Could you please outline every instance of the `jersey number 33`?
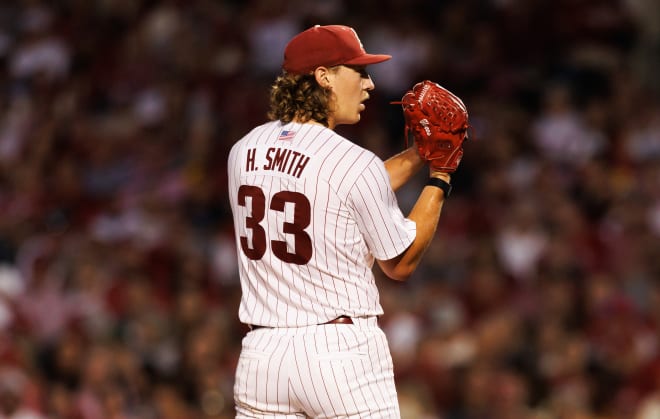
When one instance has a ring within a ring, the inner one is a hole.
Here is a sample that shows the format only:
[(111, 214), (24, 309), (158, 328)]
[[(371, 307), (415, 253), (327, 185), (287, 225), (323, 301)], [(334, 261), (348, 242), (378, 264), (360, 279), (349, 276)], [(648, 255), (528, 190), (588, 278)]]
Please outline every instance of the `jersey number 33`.
[(274, 194), (268, 206), (265, 195), (260, 187), (248, 185), (241, 185), (238, 191), (238, 204), (247, 208), (248, 198), (250, 203), (249, 214), (245, 220), (245, 228), (252, 230), (252, 248), (247, 237), (241, 235), (240, 242), (242, 251), (249, 259), (260, 260), (266, 253), (268, 240), (266, 230), (262, 224), (266, 214), (266, 210), (284, 212), (287, 203), (292, 204), (293, 208), (293, 222), (283, 221), (281, 231), (293, 239), (292, 246), (293, 252), (290, 251), (286, 241), (278, 240), (270, 240), (270, 246), (275, 257), (285, 262), (301, 265), (308, 263), (312, 256), (312, 238), (303, 230), (309, 226), (311, 218), (311, 206), (307, 197), (299, 192), (287, 191), (281, 191)]

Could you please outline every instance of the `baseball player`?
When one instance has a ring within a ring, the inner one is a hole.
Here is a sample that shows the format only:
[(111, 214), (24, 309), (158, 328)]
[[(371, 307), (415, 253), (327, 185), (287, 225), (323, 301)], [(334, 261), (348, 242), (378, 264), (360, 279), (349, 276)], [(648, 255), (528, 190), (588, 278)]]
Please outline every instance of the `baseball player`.
[(286, 46), (282, 73), (270, 88), (270, 121), (253, 129), (232, 147), (228, 160), (229, 187), (242, 291), (238, 318), (251, 329), (243, 339), (234, 388), (237, 418), (400, 418), (392, 362), (387, 341), (376, 320), (383, 313), (372, 269), (375, 260), (387, 277), (403, 281), (413, 273), (434, 235), (449, 186), (451, 170), (431, 168), (429, 186), (424, 187), (407, 218), (399, 208), (394, 191), (408, 181), (426, 162), (414, 146), (385, 161), (333, 131), (338, 125), (358, 123), (374, 85), (365, 67), (388, 60), (391, 56), (366, 53), (355, 31), (346, 25), (315, 26), (296, 35)]

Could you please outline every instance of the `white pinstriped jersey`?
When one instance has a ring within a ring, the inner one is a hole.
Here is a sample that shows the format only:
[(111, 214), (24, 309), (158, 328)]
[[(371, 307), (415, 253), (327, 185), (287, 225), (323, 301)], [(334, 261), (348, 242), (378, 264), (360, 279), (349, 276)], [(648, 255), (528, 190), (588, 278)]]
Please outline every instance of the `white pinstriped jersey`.
[(228, 160), (229, 192), (234, 222), (242, 290), (239, 317), (243, 323), (275, 327), (295, 327), (319, 324), (342, 315), (355, 317), (381, 315), (382, 311), (372, 269), (375, 259), (387, 260), (400, 254), (413, 242), (416, 232), (415, 222), (405, 218), (399, 207), (382, 160), (373, 153), (355, 144), (329, 129), (315, 124), (283, 123), (275, 120), (255, 128), (232, 147)]

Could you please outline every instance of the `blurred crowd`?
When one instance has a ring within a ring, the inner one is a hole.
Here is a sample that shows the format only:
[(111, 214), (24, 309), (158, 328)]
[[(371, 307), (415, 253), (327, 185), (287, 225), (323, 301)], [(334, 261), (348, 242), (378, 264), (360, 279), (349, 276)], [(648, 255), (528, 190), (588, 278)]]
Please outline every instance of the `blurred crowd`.
[[(378, 277), (385, 312), (380, 321), (390, 340), (404, 419), (660, 419), (660, 4), (655, 0), (251, 0), (12, 0), (0, 4), (0, 419), (223, 419), (233, 417), (232, 391), (234, 367), (246, 327), (237, 321), (239, 290), (232, 227), (226, 192), (226, 156), (231, 145), (255, 125), (265, 121), (269, 86), (279, 72), (284, 45), (294, 34), (316, 23), (353, 25), (369, 52), (392, 54), (394, 59), (369, 69), (376, 86), (360, 124), (337, 130), (385, 158), (405, 148), (400, 107), (389, 105), (417, 81), (432, 79), (462, 97), (468, 108), (473, 128), (435, 239), (419, 271), (405, 284)], [(402, 208), (410, 208), (425, 179), (424, 174), (398, 193)]]

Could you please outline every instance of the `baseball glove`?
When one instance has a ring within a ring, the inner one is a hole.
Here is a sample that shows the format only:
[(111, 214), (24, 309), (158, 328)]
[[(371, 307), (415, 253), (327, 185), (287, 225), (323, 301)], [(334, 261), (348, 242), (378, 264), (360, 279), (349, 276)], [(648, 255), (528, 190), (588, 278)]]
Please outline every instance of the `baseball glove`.
[(428, 80), (416, 84), (405, 94), (400, 102), (394, 102), (402, 105), (405, 122), (405, 137), (407, 146), (409, 135), (413, 137), (421, 158), (428, 163), (432, 170), (437, 171), (451, 173), (457, 169), (463, 155), (463, 143), (467, 136), (468, 122), (468, 115), (467, 110), (462, 100), (440, 85)]

